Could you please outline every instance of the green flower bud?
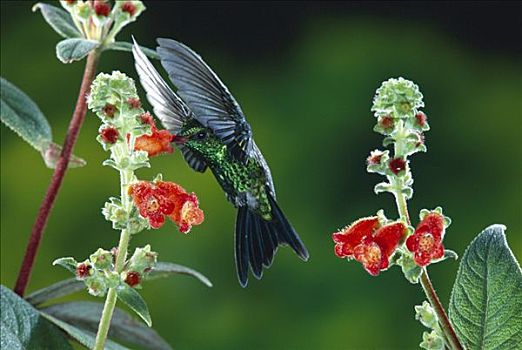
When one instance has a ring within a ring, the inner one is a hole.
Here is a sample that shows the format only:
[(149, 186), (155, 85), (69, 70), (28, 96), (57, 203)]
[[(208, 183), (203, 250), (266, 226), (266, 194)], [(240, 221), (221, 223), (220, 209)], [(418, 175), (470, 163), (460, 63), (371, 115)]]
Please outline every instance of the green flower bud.
[(112, 255), (110, 251), (105, 250), (101, 248), (99, 248), (96, 252), (90, 255), (90, 260), (93, 265), (98, 269), (103, 270), (109, 269), (112, 265)]
[(145, 247), (141, 248), (137, 248), (132, 256), (129, 260), (126, 270), (130, 271), (134, 271), (140, 274), (150, 271), (155, 265), (157, 261), (158, 253), (151, 251), (150, 245), (146, 245)]
[(423, 97), (419, 90), (418, 86), (411, 81), (405, 79), (401, 77), (397, 79), (392, 78), (382, 83), (381, 87), (376, 92), (371, 110), (373, 111), (376, 117), (390, 116), (393, 118), (398, 118), (402, 119), (407, 118), (414, 118), (419, 108), (424, 107)]
[(387, 150), (385, 151), (375, 150), (370, 153), (370, 155), (367, 159), (367, 171), (371, 173), (376, 173), (384, 175), (387, 173), (387, 166), (389, 159), (389, 151)]
[(102, 209), (102, 213), (107, 221), (112, 222), (114, 229), (120, 230), (126, 228), (128, 219), (127, 213), (123, 207), (121, 202), (119, 198), (111, 197), (110, 202), (106, 202)]
[(429, 332), (431, 333), (425, 332), (423, 334), (423, 341), (420, 343), (420, 347), (424, 349), (433, 350), (443, 350), (444, 348), (444, 341), (442, 337), (435, 331)]
[(88, 287), (88, 291), (90, 295), (104, 297), (108, 289), (107, 283), (106, 282), (106, 278), (102, 275), (98, 273), (97, 273), (90, 277), (85, 280), (86, 287), (87, 286)]
[(413, 259), (412, 254), (408, 252), (403, 252), (400, 257), (395, 263), (400, 266), (405, 277), (409, 282), (413, 284), (417, 284), (422, 273), (422, 269), (417, 265)]
[(420, 305), (416, 305), (415, 308), (416, 316), (415, 314), (415, 319), (421, 322), (425, 326), (429, 328), (434, 329), (438, 324), (438, 319), (436, 314), (434, 310), (430, 304), (426, 300)]
[(118, 71), (113, 71), (112, 74), (100, 73), (93, 82), (91, 86), (91, 91), (87, 99), (89, 108), (98, 114), (101, 119), (110, 123), (110, 120), (115, 116), (111, 113), (104, 113), (104, 108), (109, 105), (118, 107), (121, 106), (126, 107), (126, 101), (130, 98), (137, 98), (137, 93), (134, 81), (124, 74)]

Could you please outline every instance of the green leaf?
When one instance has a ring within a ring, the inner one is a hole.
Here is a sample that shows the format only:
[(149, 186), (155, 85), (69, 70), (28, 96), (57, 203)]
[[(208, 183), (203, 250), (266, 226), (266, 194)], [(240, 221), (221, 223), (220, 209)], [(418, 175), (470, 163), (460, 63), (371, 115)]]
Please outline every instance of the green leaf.
[(44, 18), (49, 25), (60, 35), (65, 38), (73, 38), (82, 37), (82, 35), (74, 23), (69, 13), (62, 9), (48, 4), (42, 3), (38, 3), (33, 6), (32, 11), (35, 12), (38, 10), (40, 10)]
[[(70, 337), (79, 343), (90, 349), (94, 348), (96, 336), (96, 334), (92, 332), (82, 330), (43, 312), (41, 312), (41, 315), (58, 327), (63, 331)], [(107, 339), (105, 345), (104, 349), (107, 350), (130, 350), (130, 349)]]
[(46, 118), (35, 103), (22, 91), (4, 78), (0, 78), (1, 86), (1, 104), (0, 113), (2, 122), (10, 128), (37, 150), (41, 151), (49, 145), (52, 140), (52, 135), (51, 128)]
[(510, 349), (519, 348), (522, 343), (522, 272), (519, 265), (507, 244), (503, 225), (492, 225), (487, 228), (475, 238), (466, 250), (462, 258), (456, 280), (451, 295), (449, 309), (449, 317), (462, 344), (468, 349)]
[(210, 280), (205, 276), (199, 272), (185, 266), (172, 263), (168, 262), (158, 262), (147, 276), (147, 280), (155, 279), (160, 278), (170, 277), (177, 274), (188, 275), (194, 277), (209, 287), (213, 286)]
[(35, 306), (42, 304), (52, 299), (54, 299), (69, 295), (85, 289), (85, 285), (83, 281), (78, 280), (75, 278), (71, 278), (53, 284), (49, 286), (42, 289), (36, 291), (29, 295), (25, 297), (26, 301)]
[[(116, 307), (113, 314), (109, 331), (109, 338), (116, 339), (137, 345), (146, 349), (155, 350), (168, 350), (172, 349), (168, 343), (158, 335), (156, 331), (144, 325), (133, 318), (126, 312)], [(43, 312), (79, 328), (91, 332), (96, 332), (103, 308), (103, 304), (94, 302), (81, 301), (56, 304), (42, 309)]]
[(13, 350), (40, 349), (73, 350), (71, 346), (67, 340), (61, 332), (44, 318), (43, 318), (39, 312), (28, 303), (3, 285), (0, 286), (1, 300), (1, 322), (0, 349)]
[[(52, 169), (56, 168), (56, 167), (61, 156), (62, 150), (62, 146), (59, 145), (51, 141), (46, 148), (41, 151), (42, 156), (47, 167)], [(85, 166), (88, 163), (83, 159), (71, 154), (69, 159), (68, 168), (76, 168)]]
[[(105, 46), (105, 49), (110, 50), (125, 51), (132, 52), (132, 43), (124, 42), (114, 42)], [(150, 58), (155, 59), (160, 59), (158, 54), (154, 50), (141, 46), (140, 47), (144, 54)]]
[(66, 39), (59, 42), (56, 47), (56, 54), (59, 60), (64, 63), (69, 63), (80, 60), (87, 56), (88, 54), (99, 46), (99, 42), (94, 40), (90, 40), (81, 38), (73, 38), (69, 39)]
[(76, 272), (77, 262), (74, 258), (70, 257), (63, 257), (65, 258), (61, 258), (54, 260), (52, 264), (53, 266), (58, 265), (63, 267), (71, 272), (75, 274)]
[(117, 295), (120, 300), (140, 316), (146, 324), (150, 327), (152, 326), (152, 323), (150, 315), (147, 304), (138, 292), (134, 289), (126, 285), (121, 285), (116, 288)]

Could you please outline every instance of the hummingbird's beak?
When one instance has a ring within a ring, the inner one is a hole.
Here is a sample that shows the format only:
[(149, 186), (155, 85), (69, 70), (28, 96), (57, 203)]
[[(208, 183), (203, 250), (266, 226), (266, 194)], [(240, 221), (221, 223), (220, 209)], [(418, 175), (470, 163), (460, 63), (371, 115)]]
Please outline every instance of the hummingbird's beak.
[(187, 138), (183, 136), (178, 135), (174, 135), (171, 141), (177, 144), (184, 144), (187, 140)]

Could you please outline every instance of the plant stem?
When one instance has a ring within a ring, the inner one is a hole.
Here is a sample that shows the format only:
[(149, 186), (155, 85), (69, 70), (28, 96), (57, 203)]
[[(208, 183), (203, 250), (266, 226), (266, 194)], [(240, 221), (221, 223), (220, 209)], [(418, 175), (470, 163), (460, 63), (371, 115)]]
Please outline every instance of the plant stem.
[[(423, 268), (423, 271), (420, 277), (420, 282), (428, 300), (436, 313), (442, 330), (444, 334), (446, 341), (451, 348), (451, 349), (460, 350), (463, 348), (459, 341), (440, 300), (431, 282), (426, 268)], [(396, 186), (394, 193), (400, 217), (411, 225), (408, 211), (406, 197)]]
[(442, 304), (441, 303), (432, 284), (430, 279), (426, 268), (423, 268), (423, 271), (421, 275), (420, 280), (422, 287), (426, 295), (428, 300), (432, 306), (436, 313), (439, 320), (439, 323), (447, 341), (449, 346), (453, 349), (463, 349), (463, 348), (451, 324)]
[[(110, 324), (117, 299), (117, 295), (116, 288), (110, 288), (107, 295), (97, 332), (94, 350), (103, 350), (107, 337), (110, 326)], [(119, 275), (123, 270), (127, 254), (129, 242), (131, 237), (131, 231), (125, 229), (121, 231), (114, 269)], [(121, 197), (122, 205), (127, 212), (130, 212), (132, 205), (127, 189), (134, 175), (132, 170), (121, 169), (120, 173)], [(119, 147), (115, 147), (112, 152), (116, 157), (129, 156), (134, 143), (134, 137), (131, 135), (129, 142), (130, 143), (124, 142)]]
[(76, 105), (70, 123), (61, 154), (53, 174), (45, 196), (42, 202), (27, 245), (25, 255), (19, 273), (14, 291), (19, 295), (23, 297), (28, 283), (30, 279), (35, 260), (47, 222), (53, 207), (55, 200), (60, 189), (70, 160), (73, 149), (87, 111), (86, 97), (90, 91), (90, 87), (96, 72), (96, 66), (99, 60), (100, 52), (97, 49), (88, 55)]

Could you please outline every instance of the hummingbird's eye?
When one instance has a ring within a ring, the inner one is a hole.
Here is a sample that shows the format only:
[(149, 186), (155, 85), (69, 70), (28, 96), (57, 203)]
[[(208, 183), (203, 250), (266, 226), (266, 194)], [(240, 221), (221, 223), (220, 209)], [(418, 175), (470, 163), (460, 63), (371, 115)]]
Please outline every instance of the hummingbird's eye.
[(201, 131), (197, 133), (194, 136), (195, 139), (198, 140), (203, 140), (207, 137), (207, 133), (205, 131)]

